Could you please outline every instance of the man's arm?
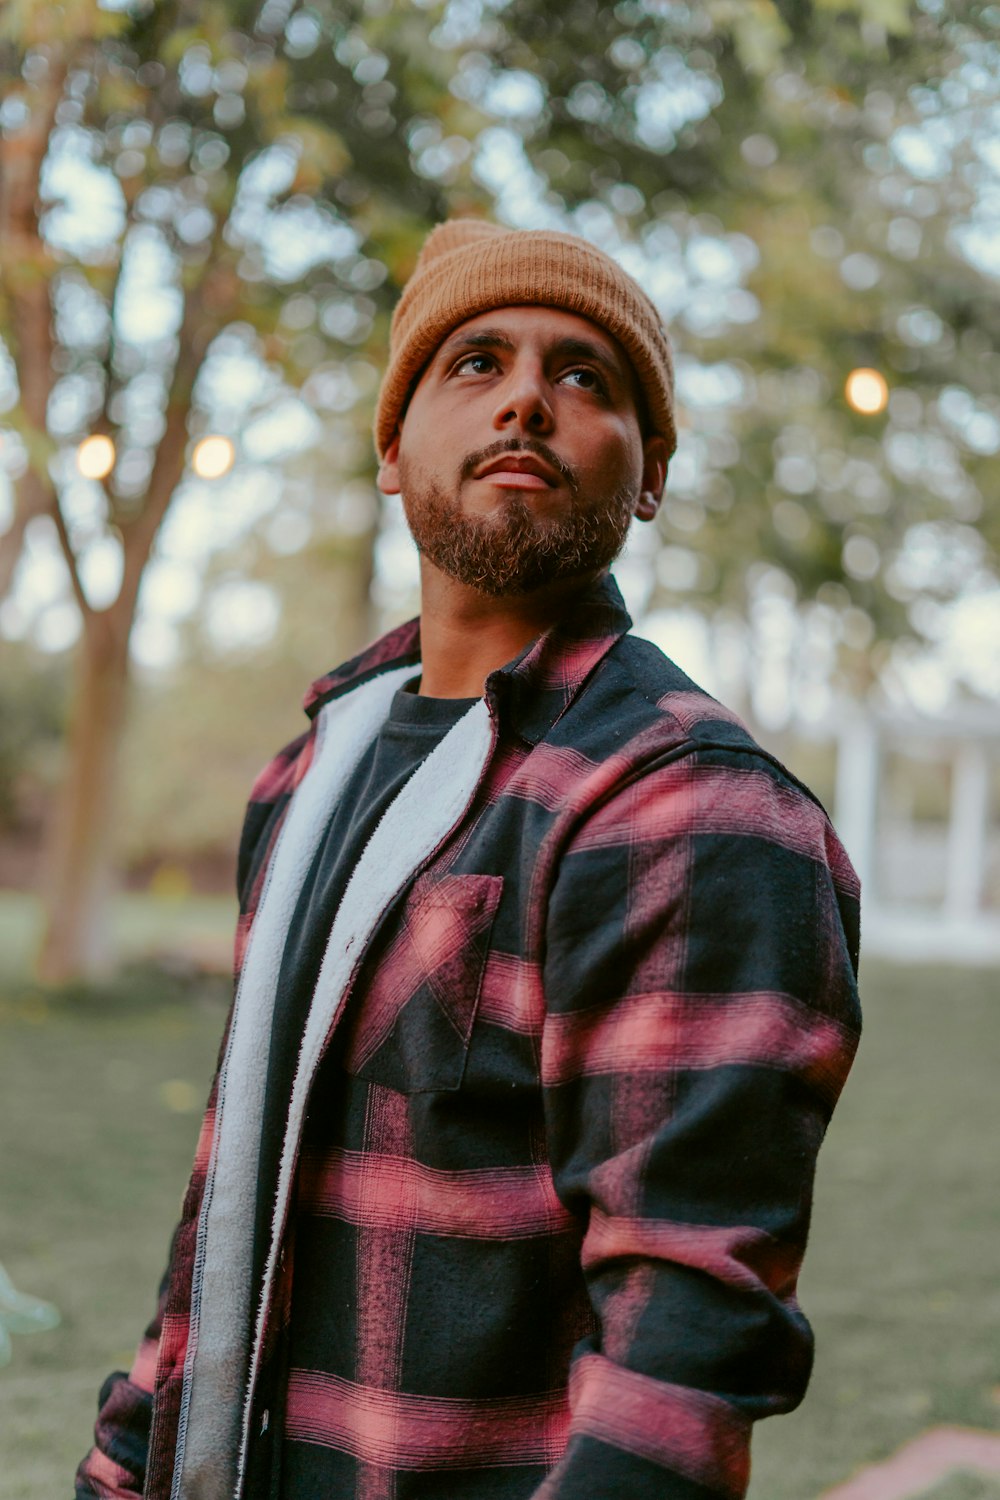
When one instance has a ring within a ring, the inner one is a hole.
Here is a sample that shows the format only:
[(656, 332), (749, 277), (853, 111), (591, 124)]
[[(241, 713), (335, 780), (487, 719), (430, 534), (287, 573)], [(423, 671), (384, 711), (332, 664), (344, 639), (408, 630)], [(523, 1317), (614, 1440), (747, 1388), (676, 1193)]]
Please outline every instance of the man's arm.
[(820, 807), (764, 757), (719, 748), (683, 755), (623, 787), (576, 830), (561, 860), (549, 903), (545, 963), (546, 1018), (542, 1051), (550, 1156), (558, 1195), (587, 1225), (581, 1255), (599, 1331), (576, 1349), (570, 1378), (571, 1438), (565, 1455), (538, 1492), (538, 1499), (740, 1500), (748, 1484), (750, 1427), (753, 1419), (794, 1408), (804, 1393), (813, 1359), (811, 1332), (794, 1296), (807, 1234), (817, 1150), (855, 1051), (860, 1025), (856, 986), (858, 888), (853, 872)]
[(142, 1495), (145, 1479), (153, 1400), (154, 1377), (167, 1294), (168, 1276), (166, 1272), (160, 1287), (157, 1311), (140, 1342), (130, 1370), (113, 1372), (104, 1383), (99, 1394), (94, 1446), (80, 1464), (76, 1476), (75, 1500), (134, 1500)]

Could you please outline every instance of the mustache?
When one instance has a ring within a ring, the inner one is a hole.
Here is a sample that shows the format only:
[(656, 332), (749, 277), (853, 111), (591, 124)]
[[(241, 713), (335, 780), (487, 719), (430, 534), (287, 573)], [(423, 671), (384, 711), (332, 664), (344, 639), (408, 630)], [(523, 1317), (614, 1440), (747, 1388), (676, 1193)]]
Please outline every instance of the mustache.
[(573, 494), (577, 493), (578, 481), (574, 470), (547, 445), (539, 440), (530, 438), (507, 438), (468, 455), (461, 465), (460, 478), (464, 481), (472, 478), (477, 468), (493, 459), (508, 453), (530, 453), (546, 462), (567, 484)]

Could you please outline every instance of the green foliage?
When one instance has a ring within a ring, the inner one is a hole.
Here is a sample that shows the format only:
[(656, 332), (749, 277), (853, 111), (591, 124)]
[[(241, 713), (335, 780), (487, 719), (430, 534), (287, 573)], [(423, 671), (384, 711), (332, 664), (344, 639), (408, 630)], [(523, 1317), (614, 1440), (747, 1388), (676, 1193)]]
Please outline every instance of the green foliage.
[(910, 0), (816, 0), (816, 7), (818, 11), (855, 12), (862, 21), (885, 28), (886, 32), (898, 36), (908, 35), (912, 30), (915, 8)]
[(792, 35), (780, 14), (780, 8), (771, 0), (754, 0), (748, 4), (740, 4), (738, 0), (716, 0), (706, 8), (717, 32), (731, 35), (734, 52), (743, 68), (751, 75), (763, 76), (776, 66)]
[[(339, 369), (360, 350), (382, 362), (390, 312), (430, 223), (460, 211), (580, 228), (642, 266), (669, 315), (687, 412), (681, 451), (671, 471), (660, 539), (685, 566), (663, 567), (658, 599), (748, 610), (762, 580), (780, 573), (799, 600), (855, 621), (843, 664), (878, 669), (892, 640), (933, 630), (926, 595), (948, 602), (973, 578), (994, 579), (1000, 535), (997, 446), (989, 437), (1000, 417), (1000, 306), (994, 278), (959, 252), (960, 236), (981, 221), (995, 178), (979, 145), (1000, 96), (996, 8), (898, 0), (709, 0), (697, 7), (652, 0), (573, 0), (554, 9), (532, 0), (320, 1), (304, 10), (273, 1), (219, 0), (193, 9), (174, 0), (109, 12), (82, 2), (60, 10), (68, 30), (58, 46), (38, 11), (15, 4), (5, 15), (6, 52), (28, 102), (60, 57), (70, 68), (60, 127), (87, 131), (92, 161), (117, 175), (127, 211), (111, 254), (63, 256), (52, 290), (82, 276), (108, 320), (104, 344), (81, 343), (64, 323), (59, 371), (92, 386), (94, 406), (122, 449), (151, 446), (128, 414), (136, 382), (166, 381), (164, 347), (130, 345), (112, 316), (126, 247), (137, 232), (156, 233), (186, 290), (205, 289), (194, 366), (233, 324), (255, 333), (249, 352), (309, 400), (314, 372)], [(261, 232), (265, 224), (295, 238), (304, 211), (337, 235), (334, 249), (299, 271), (281, 269)], [(858, 365), (879, 368), (891, 387), (887, 413), (860, 417), (844, 400), (845, 377)], [(246, 203), (247, 183), (267, 152), (289, 163), (283, 184)], [(513, 193), (482, 167), (482, 147), (489, 137), (527, 183)], [(113, 476), (108, 485), (108, 524), (128, 523), (143, 497)], [(915, 544), (966, 557), (966, 567), (910, 567)], [(207, 397), (196, 386), (192, 430), (207, 420)], [(373, 393), (357, 394), (363, 431)], [(33, 438), (31, 459), (39, 468), (49, 457)], [(371, 455), (347, 470), (373, 473)]]
[(29, 0), (6, 0), (0, 11), (0, 42), (9, 41), (22, 53), (37, 48), (85, 43), (115, 36), (128, 26), (129, 18), (124, 12), (100, 6), (96, 0), (59, 0), (55, 3), (39, 5)]
[[(672, 329), (682, 360), (732, 370), (742, 388), (728, 410), (692, 410), (685, 441), (695, 472), (679, 459), (663, 528), (666, 541), (697, 554), (699, 583), (687, 592), (708, 605), (721, 598), (743, 609), (762, 561), (781, 569), (802, 601), (820, 598), (836, 611), (862, 609), (884, 641), (923, 630), (918, 595), (954, 596), (957, 581), (943, 570), (912, 584), (898, 562), (921, 528), (936, 527), (941, 550), (958, 537), (990, 577), (997, 557), (996, 445), (978, 453), (946, 414), (949, 390), (996, 422), (1000, 305), (989, 279), (956, 253), (955, 229), (974, 215), (982, 175), (974, 165), (973, 131), (983, 129), (998, 92), (997, 45), (973, 29), (977, 16), (945, 24), (914, 6), (830, 2), (818, 7), (720, 5), (693, 10), (628, 3), (609, 9), (581, 2), (560, 13), (558, 45), (545, 46), (543, 20), (530, 0), (503, 11), (507, 37), (493, 65), (533, 69), (546, 86), (546, 114), (527, 131), (527, 150), (548, 183), (548, 201), (571, 212), (598, 203), (623, 237), (682, 261), (701, 236), (714, 236), (749, 253), (744, 287), (757, 301), (756, 317), (719, 318), (711, 329), (680, 303)], [(642, 139), (642, 83), (669, 57), (678, 79), (699, 79), (714, 107), (677, 128), (665, 146)], [(895, 131), (931, 122), (955, 133), (954, 161), (927, 179), (908, 170), (894, 150)], [(857, 366), (879, 367), (893, 392), (887, 415), (856, 415), (844, 400), (845, 377)]]

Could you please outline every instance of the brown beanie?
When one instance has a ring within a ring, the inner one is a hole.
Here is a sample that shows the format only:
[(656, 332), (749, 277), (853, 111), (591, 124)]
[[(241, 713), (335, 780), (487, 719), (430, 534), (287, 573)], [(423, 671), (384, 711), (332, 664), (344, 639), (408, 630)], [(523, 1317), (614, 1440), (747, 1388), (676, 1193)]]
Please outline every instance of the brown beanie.
[(656, 309), (637, 283), (609, 256), (578, 236), (546, 230), (509, 230), (482, 220), (457, 218), (432, 229), (396, 307), (391, 323), (389, 364), (379, 393), (374, 430), (376, 448), (380, 459), (393, 438), (416, 381), (446, 335), (457, 326), (480, 313), (505, 306), (538, 305), (561, 308), (589, 319), (614, 337), (627, 353), (644, 396), (650, 428), (666, 439), (671, 454), (676, 446), (673, 367), (670, 345)]

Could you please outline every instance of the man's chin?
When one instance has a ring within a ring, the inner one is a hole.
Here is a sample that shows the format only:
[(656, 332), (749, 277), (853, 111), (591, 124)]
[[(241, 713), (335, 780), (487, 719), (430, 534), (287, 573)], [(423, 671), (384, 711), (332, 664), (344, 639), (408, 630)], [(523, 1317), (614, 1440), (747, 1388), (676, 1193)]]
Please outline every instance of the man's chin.
[(521, 598), (586, 582), (605, 569), (613, 560), (620, 548), (612, 554), (581, 557), (554, 556), (546, 552), (536, 555), (510, 557), (484, 556), (466, 551), (459, 555), (452, 549), (418, 547), (419, 551), (441, 572), (453, 580), (489, 598)]
[[(455, 581), (490, 599), (526, 599), (533, 596), (541, 597), (560, 588), (571, 587), (576, 575), (563, 575), (557, 578), (549, 576), (543, 579), (475, 579), (452, 574)], [(592, 575), (588, 573), (580, 576), (578, 581), (582, 583)]]
[(490, 598), (523, 597), (556, 585), (571, 586), (574, 580), (585, 581), (606, 568), (621, 551), (631, 518), (631, 500), (623, 495), (600, 512), (577, 513), (546, 521), (536, 514), (530, 501), (514, 490), (505, 492), (503, 501), (487, 516), (469, 516), (431, 490), (404, 496), (404, 511), (418, 551), (446, 576)]

